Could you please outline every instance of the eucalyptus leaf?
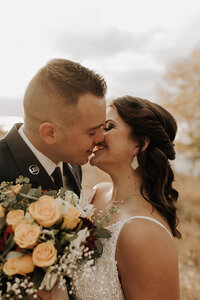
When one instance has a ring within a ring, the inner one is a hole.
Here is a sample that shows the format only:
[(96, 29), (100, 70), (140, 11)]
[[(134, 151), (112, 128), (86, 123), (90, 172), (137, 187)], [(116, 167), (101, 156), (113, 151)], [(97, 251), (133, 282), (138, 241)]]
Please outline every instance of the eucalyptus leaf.
[(9, 208), (7, 207), (12, 206), (17, 203), (17, 200), (14, 198), (9, 198), (5, 200), (4, 200), (2, 204), (5, 208)]
[(96, 240), (95, 242), (95, 246), (97, 251), (98, 256), (101, 256), (103, 251), (103, 246), (100, 240)]
[(57, 191), (56, 190), (53, 190), (45, 192), (45, 195), (52, 196), (52, 197), (57, 196)]
[(31, 184), (25, 184), (22, 188), (21, 187), (20, 194), (28, 194), (28, 193), (30, 190), (32, 186)]
[(35, 202), (38, 198), (25, 194), (24, 194), (20, 192), (19, 194), (23, 197), (31, 200), (35, 200)]
[(111, 237), (111, 232), (105, 228), (98, 228), (100, 229), (96, 229), (95, 232), (95, 236), (99, 237), (100, 238), (106, 238), (106, 239)]
[(34, 194), (35, 197), (38, 198), (42, 196), (42, 188), (40, 185), (36, 190)]

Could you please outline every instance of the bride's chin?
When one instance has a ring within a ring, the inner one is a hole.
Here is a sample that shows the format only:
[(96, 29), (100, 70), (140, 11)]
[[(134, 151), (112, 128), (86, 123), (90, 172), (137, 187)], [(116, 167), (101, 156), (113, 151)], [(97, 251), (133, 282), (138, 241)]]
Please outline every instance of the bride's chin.
[(104, 164), (101, 159), (101, 162), (99, 158), (98, 160), (98, 157), (92, 156), (89, 161), (90, 165), (93, 166), (100, 168), (98, 169), (102, 169), (102, 168)]

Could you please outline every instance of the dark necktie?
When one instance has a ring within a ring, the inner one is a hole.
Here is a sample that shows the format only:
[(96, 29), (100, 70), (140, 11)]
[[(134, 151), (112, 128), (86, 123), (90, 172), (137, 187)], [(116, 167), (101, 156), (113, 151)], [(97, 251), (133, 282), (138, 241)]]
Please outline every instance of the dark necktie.
[(54, 180), (54, 184), (56, 185), (57, 189), (61, 189), (59, 188), (63, 187), (63, 185), (61, 173), (60, 167), (56, 167), (54, 171), (51, 176), (52, 176)]

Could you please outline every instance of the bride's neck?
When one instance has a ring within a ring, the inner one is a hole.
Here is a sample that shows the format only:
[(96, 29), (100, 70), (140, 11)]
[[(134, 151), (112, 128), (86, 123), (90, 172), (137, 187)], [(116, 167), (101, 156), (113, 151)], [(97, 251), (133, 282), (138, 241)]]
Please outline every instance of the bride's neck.
[(117, 171), (119, 172), (114, 172), (110, 174), (113, 183), (112, 200), (113, 201), (121, 201), (123, 198), (124, 200), (134, 195), (140, 195), (141, 178), (137, 171), (135, 171), (131, 168), (127, 168), (124, 170), (121, 169)]

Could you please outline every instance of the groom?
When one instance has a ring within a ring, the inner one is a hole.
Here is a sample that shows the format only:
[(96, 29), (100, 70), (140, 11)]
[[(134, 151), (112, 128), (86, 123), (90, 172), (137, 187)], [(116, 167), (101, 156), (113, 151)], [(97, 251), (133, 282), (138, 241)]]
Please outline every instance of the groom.
[(24, 124), (15, 124), (9, 133), (0, 142), (0, 182), (5, 181), (14, 181), (20, 175), (29, 178), (34, 188), (41, 185), (43, 190), (58, 189), (62, 186), (74, 191), (79, 197), (81, 186), (81, 169), (80, 165), (85, 164), (92, 153), (94, 146), (103, 141), (103, 124), (105, 120), (105, 102), (106, 84), (103, 78), (95, 72), (84, 67), (77, 63), (63, 59), (53, 59), (40, 69), (32, 79), (28, 85), (23, 99), (24, 111)]

